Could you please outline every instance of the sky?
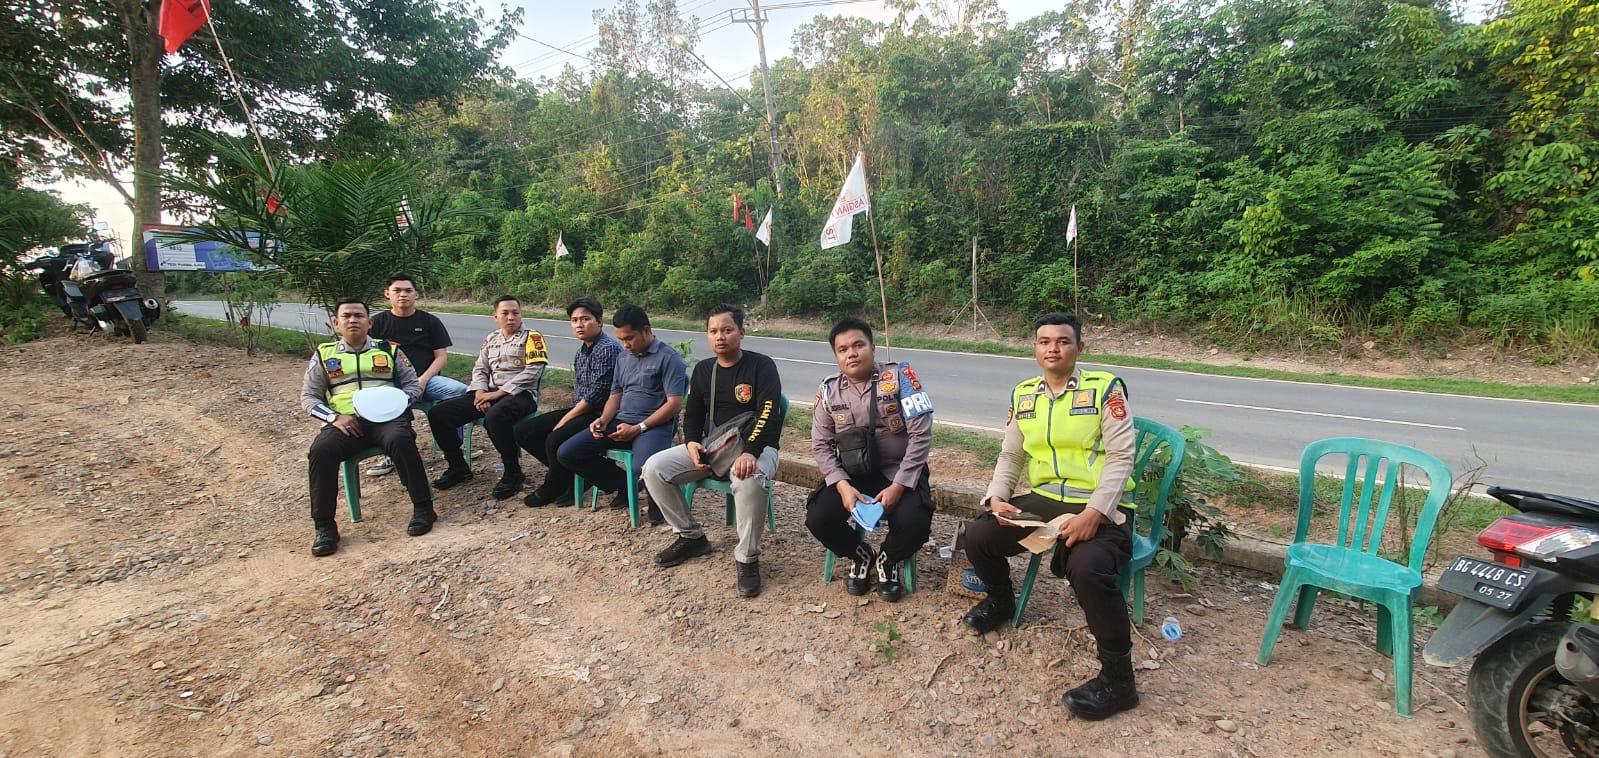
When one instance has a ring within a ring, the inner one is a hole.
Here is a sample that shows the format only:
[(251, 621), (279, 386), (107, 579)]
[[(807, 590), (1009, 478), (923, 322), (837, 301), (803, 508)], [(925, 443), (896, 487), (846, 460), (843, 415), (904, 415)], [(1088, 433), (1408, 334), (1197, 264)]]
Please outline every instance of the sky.
[[(591, 63), (582, 57), (595, 43), (594, 11), (612, 8), (610, 0), (543, 1), (511, 3), (524, 9), (524, 19), (517, 38), (503, 51), (499, 61), (525, 80), (558, 76), (565, 65), (584, 68)], [(698, 18), (702, 32), (696, 52), (715, 73), (705, 72), (703, 82), (708, 86), (718, 86), (716, 74), (739, 87), (748, 86), (759, 59), (755, 37), (749, 25), (730, 21), (729, 10), (749, 8), (746, 0), (678, 0), (680, 15)], [(793, 31), (819, 15), (849, 15), (889, 21), (895, 15), (878, 0), (771, 0), (762, 10), (769, 20), (764, 29), (769, 63), (789, 55)], [(132, 214), (115, 191), (105, 184), (66, 180), (49, 186), (70, 202), (87, 203), (95, 209), (96, 219), (106, 221), (117, 236), (125, 236), (132, 227)], [(1009, 23), (1014, 24), (1062, 6), (1058, 0), (997, 0)], [(1493, 0), (1459, 0), (1468, 19), (1480, 20)], [(501, 0), (475, 0), (493, 16), (501, 6)], [(779, 7), (803, 3), (810, 7)]]

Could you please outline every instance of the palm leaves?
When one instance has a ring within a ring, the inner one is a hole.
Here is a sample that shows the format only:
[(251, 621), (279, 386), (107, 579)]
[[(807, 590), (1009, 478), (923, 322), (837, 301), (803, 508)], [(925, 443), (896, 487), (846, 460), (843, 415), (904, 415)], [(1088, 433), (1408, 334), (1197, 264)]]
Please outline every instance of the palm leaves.
[(366, 159), (290, 165), (268, 161), (238, 141), (218, 139), (211, 145), (217, 160), (206, 173), (164, 176), (166, 184), (195, 213), (208, 218), (170, 236), (187, 241), (215, 241), (245, 252), (252, 261), (282, 269), (292, 287), (301, 290), (309, 301), (327, 307), (344, 297), (358, 297), (370, 303), (380, 295), (388, 275), (404, 270), (425, 282), (436, 267), (432, 249), (443, 239), (477, 232), (478, 211), (453, 207), (446, 198), (422, 194), (420, 179), (409, 165), (392, 159)]

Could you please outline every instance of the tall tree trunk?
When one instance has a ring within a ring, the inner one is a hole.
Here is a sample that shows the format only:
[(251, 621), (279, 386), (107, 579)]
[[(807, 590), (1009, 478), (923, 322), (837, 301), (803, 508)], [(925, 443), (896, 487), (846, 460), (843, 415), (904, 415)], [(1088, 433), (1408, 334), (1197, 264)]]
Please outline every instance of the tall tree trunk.
[(141, 291), (148, 297), (164, 299), (164, 273), (148, 270), (141, 231), (145, 225), (161, 223), (162, 202), (159, 172), (163, 161), (162, 128), (162, 111), (160, 97), (161, 64), (164, 48), (158, 27), (161, 0), (150, 0), (147, 5), (139, 0), (117, 0), (117, 10), (122, 19), (129, 51), (131, 76), (129, 81), (134, 139), (133, 211), (134, 227), (130, 235), (131, 257)]

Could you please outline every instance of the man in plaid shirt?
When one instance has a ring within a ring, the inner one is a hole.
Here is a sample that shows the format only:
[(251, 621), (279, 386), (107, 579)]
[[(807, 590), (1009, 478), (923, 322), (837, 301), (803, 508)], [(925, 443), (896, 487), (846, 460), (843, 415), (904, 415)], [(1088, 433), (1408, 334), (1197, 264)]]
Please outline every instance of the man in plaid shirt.
[(584, 297), (573, 301), (567, 307), (572, 332), (582, 343), (574, 358), (574, 383), (573, 406), (546, 412), (518, 428), (517, 444), (547, 466), (548, 473), (543, 483), (523, 499), (527, 507), (538, 507), (570, 500), (574, 474), (557, 460), (556, 451), (570, 437), (587, 429), (599, 416), (609, 396), (616, 361), (622, 347), (616, 339), (604, 332), (601, 306), (595, 299)]

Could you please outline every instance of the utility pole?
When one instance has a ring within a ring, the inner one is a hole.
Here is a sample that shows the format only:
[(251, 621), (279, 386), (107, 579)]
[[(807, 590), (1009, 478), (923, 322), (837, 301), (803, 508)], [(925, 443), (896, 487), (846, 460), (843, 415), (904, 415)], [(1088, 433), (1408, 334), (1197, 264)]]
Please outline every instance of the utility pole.
[[(763, 85), (766, 113), (768, 122), (771, 153), (771, 165), (774, 187), (778, 196), (782, 196), (780, 173), (781, 161), (778, 138), (778, 128), (775, 121), (775, 107), (771, 88), (762, 28), (767, 19), (760, 11), (759, 0), (749, 0), (753, 11), (729, 11), (731, 21), (750, 25), (753, 29), (756, 37)], [(736, 14), (742, 14), (742, 19)]]

